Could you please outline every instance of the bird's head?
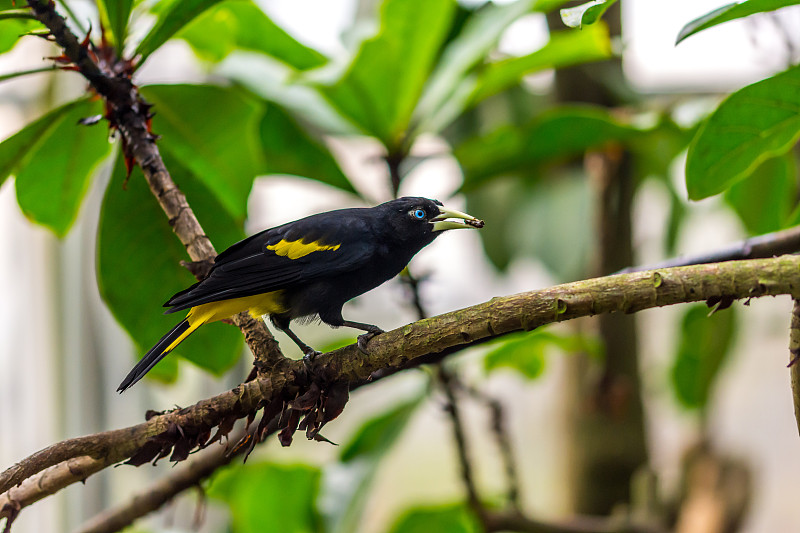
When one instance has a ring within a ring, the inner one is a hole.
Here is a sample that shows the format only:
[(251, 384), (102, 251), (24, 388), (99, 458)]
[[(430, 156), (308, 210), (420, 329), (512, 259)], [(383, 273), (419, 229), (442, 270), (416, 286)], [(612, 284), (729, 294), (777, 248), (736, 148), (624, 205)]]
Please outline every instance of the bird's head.
[(472, 228), (477, 229), (483, 227), (484, 222), (468, 214), (446, 208), (437, 200), (433, 200), (421, 197), (403, 197), (378, 206), (388, 221), (395, 238), (399, 237), (403, 240), (416, 242), (423, 246), (429, 243), (437, 236), (446, 230), (462, 228)]

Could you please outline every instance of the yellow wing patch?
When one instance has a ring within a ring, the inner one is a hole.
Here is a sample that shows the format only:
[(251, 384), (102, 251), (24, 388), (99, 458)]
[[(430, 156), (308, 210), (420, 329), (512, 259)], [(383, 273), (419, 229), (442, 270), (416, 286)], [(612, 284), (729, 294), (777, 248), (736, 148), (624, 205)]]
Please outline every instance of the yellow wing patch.
[(330, 245), (324, 244), (319, 240), (307, 243), (301, 240), (291, 241), (282, 240), (275, 244), (266, 246), (266, 248), (275, 252), (276, 255), (287, 257), (292, 260), (297, 259), (318, 251), (323, 251), (330, 250), (334, 251), (340, 248), (341, 244)]

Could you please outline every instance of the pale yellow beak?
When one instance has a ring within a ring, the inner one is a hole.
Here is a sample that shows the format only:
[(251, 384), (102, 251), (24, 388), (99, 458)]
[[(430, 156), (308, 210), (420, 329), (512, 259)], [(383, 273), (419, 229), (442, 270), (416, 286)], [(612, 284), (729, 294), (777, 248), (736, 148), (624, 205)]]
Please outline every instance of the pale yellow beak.
[[(469, 228), (478, 229), (484, 227), (484, 221), (465, 213), (445, 208), (440, 206), (439, 208), (440, 214), (430, 220), (433, 225), (433, 231), (439, 231), (463, 228)], [(447, 220), (449, 219), (457, 219), (455, 220)]]

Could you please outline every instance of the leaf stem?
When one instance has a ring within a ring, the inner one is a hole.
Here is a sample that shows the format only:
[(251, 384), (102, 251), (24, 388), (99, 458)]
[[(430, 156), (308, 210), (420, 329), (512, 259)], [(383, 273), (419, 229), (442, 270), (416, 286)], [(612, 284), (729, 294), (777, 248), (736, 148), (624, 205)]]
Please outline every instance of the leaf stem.
[(7, 81), (15, 78), (33, 74), (58, 70), (56, 66), (52, 65), (51, 66), (21, 71), (5, 74), (0, 75), (0, 82)]

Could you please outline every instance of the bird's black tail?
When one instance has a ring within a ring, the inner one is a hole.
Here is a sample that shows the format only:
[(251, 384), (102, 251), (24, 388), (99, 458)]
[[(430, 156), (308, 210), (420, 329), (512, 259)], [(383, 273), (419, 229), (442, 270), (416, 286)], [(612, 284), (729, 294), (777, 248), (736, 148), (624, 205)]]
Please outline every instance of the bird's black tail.
[(180, 342), (200, 325), (199, 323), (192, 327), (188, 317), (178, 324), (159, 340), (157, 344), (147, 352), (128, 374), (116, 390), (121, 393), (136, 383), (148, 372)]

